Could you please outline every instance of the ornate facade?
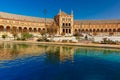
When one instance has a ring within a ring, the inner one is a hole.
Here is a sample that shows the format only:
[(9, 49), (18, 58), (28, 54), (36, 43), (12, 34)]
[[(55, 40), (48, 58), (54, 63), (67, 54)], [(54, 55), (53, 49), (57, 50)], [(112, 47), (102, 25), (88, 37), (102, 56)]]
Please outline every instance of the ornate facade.
[(70, 15), (65, 13), (60, 10), (58, 14), (56, 15), (54, 19), (46, 19), (46, 23), (44, 18), (38, 18), (34, 17), (24, 16), (13, 14), (6, 13), (2, 12), (0, 12), (0, 32), (11, 32), (11, 30), (13, 30), (21, 33), (22, 32), (26, 32), (37, 33), (41, 31), (42, 30), (47, 30), (47, 27), (45, 26), (49, 26), (54, 23), (55, 23), (57, 27), (58, 25), (57, 34), (61, 35), (62, 34), (70, 34), (72, 35), (76, 33), (86, 33), (92, 35), (120, 35), (120, 20), (74, 20), (74, 15), (72, 10)]

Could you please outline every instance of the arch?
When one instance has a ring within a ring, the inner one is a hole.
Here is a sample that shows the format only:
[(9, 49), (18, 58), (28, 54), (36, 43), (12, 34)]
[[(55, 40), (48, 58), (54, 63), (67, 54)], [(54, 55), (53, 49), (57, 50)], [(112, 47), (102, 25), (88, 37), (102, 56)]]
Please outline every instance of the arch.
[(107, 28), (106, 30), (105, 28), (104, 32), (108, 32)]
[(98, 30), (97, 28), (97, 32), (100, 32), (99, 28)]
[(29, 32), (32, 32), (32, 28), (29, 28)]
[(89, 29), (89, 32), (92, 32), (92, 29)]
[(102, 32), (103, 32), (103, 29), (99, 30)]
[(21, 32), (22, 32), (22, 27), (18, 27), (18, 31)]
[(88, 29), (86, 29), (86, 32), (88, 32)]
[(23, 32), (27, 32), (27, 27), (24, 27)]
[(7, 32), (10, 32), (11, 30), (10, 26), (7, 26), (6, 29)]
[(38, 28), (38, 32), (42, 31), (41, 30), (41, 28)]
[(112, 29), (109, 29), (109, 32), (112, 32)]
[(93, 28), (93, 32), (96, 32), (95, 28), (94, 30)]
[(0, 31), (4, 31), (4, 26), (0, 25)]
[(86, 30), (82, 29), (82, 33), (83, 32)]
[(113, 29), (113, 32), (116, 32), (116, 29)]
[(37, 30), (38, 29), (34, 28), (34, 32), (37, 32)]
[(120, 28), (119, 29), (118, 27), (117, 32), (120, 32)]
[(77, 29), (75, 29), (75, 32), (77, 32)]
[(42, 29), (45, 30), (45, 28)]
[(12, 31), (17, 31), (17, 27), (13, 26), (12, 29)]

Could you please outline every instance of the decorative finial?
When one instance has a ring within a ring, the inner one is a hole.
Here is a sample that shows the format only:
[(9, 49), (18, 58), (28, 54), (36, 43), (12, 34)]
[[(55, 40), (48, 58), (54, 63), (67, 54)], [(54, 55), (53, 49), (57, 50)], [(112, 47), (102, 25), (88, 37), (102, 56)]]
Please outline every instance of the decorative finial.
[(60, 8), (59, 13), (61, 13), (61, 9)]
[(73, 15), (73, 10), (71, 10), (71, 15)]

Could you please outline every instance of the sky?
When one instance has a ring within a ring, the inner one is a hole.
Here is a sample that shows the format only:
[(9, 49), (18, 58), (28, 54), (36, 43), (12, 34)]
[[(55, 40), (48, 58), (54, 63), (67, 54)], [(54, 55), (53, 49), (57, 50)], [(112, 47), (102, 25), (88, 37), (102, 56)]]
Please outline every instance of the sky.
[(46, 17), (49, 18), (54, 18), (55, 15), (57, 15), (60, 9), (65, 12), (69, 14), (70, 14), (72, 9), (74, 12), (74, 19), (79, 20), (94, 20), (99, 19), (97, 20), (110, 19), (120, 19), (120, 0), (0, 0), (0, 10), (1, 12), (5, 12), (17, 14), (30, 16), (39, 17), (44, 17), (44, 13), (43, 12), (45, 8), (47, 11)]

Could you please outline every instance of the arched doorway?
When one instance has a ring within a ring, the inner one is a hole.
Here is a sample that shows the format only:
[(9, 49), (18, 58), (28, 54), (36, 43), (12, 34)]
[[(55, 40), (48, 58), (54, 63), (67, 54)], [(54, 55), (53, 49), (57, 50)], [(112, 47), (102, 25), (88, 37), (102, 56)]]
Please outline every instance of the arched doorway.
[(113, 32), (116, 32), (116, 29), (113, 29)]
[(0, 31), (4, 31), (4, 26), (0, 25)]
[(119, 29), (118, 27), (117, 32), (120, 32), (120, 28)]
[(22, 32), (22, 27), (18, 27), (18, 31), (21, 32)]
[(23, 32), (27, 32), (27, 28), (25, 27), (24, 26)]
[(17, 27), (13, 26), (15, 27), (12, 27), (12, 32), (17, 32)]
[(10, 26), (7, 26), (6, 29), (7, 32), (10, 32), (11, 30)]
[(32, 28), (29, 28), (29, 32), (32, 32)]
[(41, 30), (41, 28), (38, 28), (38, 32), (42, 31)]
[(38, 29), (34, 28), (34, 32), (37, 32), (37, 30)]

